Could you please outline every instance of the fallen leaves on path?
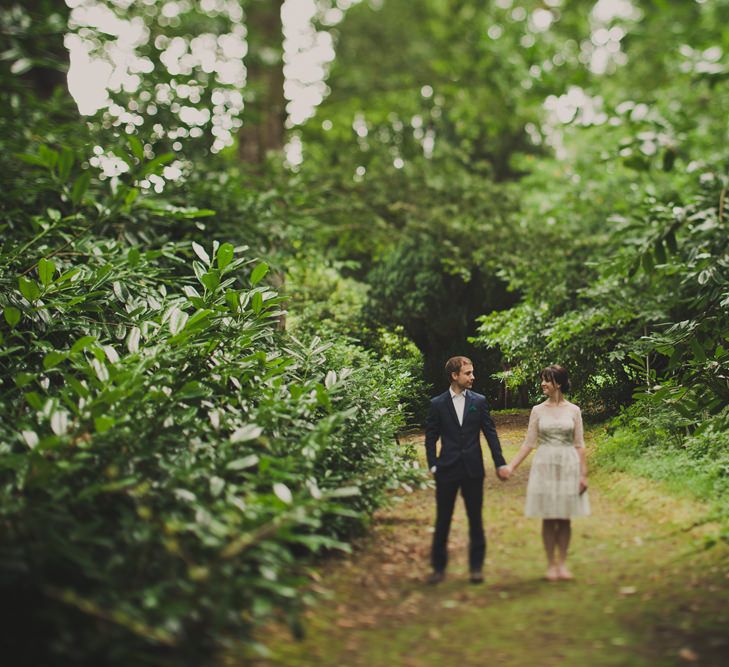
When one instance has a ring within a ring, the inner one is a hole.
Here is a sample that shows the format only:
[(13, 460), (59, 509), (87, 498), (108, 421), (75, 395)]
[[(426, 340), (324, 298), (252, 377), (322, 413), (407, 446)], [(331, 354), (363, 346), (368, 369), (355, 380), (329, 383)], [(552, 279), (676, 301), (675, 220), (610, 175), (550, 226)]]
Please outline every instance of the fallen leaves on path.
[(679, 652), (679, 656), (684, 660), (688, 662), (698, 662), (699, 658), (698, 654), (690, 648), (684, 646)]

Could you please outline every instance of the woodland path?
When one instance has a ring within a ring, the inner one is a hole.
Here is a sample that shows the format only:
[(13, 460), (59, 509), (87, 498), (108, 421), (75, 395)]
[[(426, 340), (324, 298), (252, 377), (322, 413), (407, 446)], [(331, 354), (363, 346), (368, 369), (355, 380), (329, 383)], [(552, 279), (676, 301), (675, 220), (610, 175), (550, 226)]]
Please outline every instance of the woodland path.
[[(377, 514), (367, 537), (358, 543), (352, 556), (330, 560), (312, 573), (312, 587), (330, 595), (305, 615), (305, 640), (296, 642), (284, 628), (271, 627), (260, 638), (273, 651), (270, 659), (254, 661), (257, 666), (418, 667), (436, 666), (567, 667), (704, 665), (714, 667), (729, 665), (729, 547), (703, 548), (705, 527), (691, 528), (709, 510), (692, 500), (671, 495), (655, 483), (615, 473), (596, 472), (589, 477), (593, 517), (574, 521), (570, 562), (576, 581), (552, 583), (543, 580), (545, 566), (537, 521), (523, 517), (523, 502), (530, 458), (506, 484), (491, 475), (487, 478), (484, 510), (488, 543), (485, 585), (468, 584), (466, 555), (467, 537), (465, 512), (459, 499), (450, 540), (450, 563), (447, 580), (434, 588), (425, 585), (433, 516), (433, 490), (417, 490)], [(526, 415), (497, 415), (497, 425), (507, 460), (513, 457), (525, 434)], [(241, 665), (240, 659), (231, 658), (225, 665)]]

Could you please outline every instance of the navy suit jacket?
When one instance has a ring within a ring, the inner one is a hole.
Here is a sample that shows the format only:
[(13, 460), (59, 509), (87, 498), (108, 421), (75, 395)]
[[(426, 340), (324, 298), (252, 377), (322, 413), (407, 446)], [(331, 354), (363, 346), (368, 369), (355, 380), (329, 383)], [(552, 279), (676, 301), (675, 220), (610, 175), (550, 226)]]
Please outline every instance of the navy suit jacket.
[[(459, 423), (449, 390), (432, 399), (426, 423), (425, 436), (425, 445), (428, 468), (436, 467), (436, 477), (442, 480), (455, 479), (465, 474), (471, 477), (483, 477), (485, 473), (480, 442), (481, 431), (486, 438), (496, 468), (507, 465), (502, 453), (500, 442), (484, 396), (466, 389), (463, 422), (463, 426)], [(440, 437), (441, 443), (440, 455), (436, 455), (436, 443)]]

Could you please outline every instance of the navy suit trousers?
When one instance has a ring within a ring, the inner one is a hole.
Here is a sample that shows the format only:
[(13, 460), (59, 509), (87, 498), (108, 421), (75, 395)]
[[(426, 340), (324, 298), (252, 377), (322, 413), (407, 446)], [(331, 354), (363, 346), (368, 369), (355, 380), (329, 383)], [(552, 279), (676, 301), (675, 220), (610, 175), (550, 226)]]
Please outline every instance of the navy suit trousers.
[(472, 572), (482, 570), (486, 552), (486, 540), (483, 526), (482, 515), (484, 476), (469, 477), (464, 469), (462, 476), (440, 480), (436, 472), (436, 518), (431, 555), (432, 570), (441, 572), (446, 569), (448, 560), (447, 543), (455, 504), (459, 489), (464, 500), (469, 524), (469, 565)]

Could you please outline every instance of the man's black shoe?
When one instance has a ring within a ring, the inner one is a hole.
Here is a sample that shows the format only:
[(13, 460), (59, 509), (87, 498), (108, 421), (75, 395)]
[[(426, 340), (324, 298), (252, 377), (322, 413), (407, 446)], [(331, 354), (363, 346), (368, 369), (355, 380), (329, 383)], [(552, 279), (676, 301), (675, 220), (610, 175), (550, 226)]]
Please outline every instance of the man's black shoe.
[(445, 571), (434, 571), (428, 576), (427, 583), (430, 585), (435, 585), (441, 583), (445, 578)]
[(475, 584), (480, 584), (484, 582), (484, 578), (481, 571), (471, 571), (469, 577), (470, 583)]

